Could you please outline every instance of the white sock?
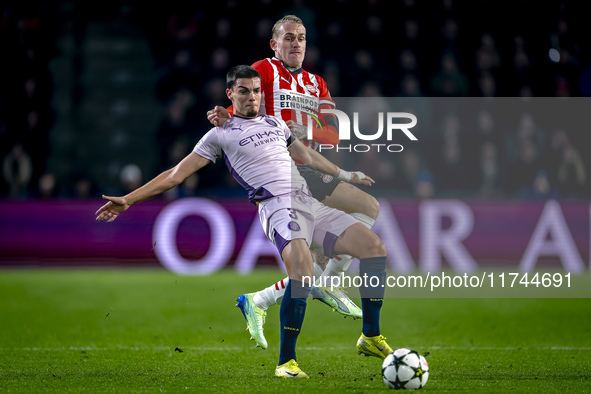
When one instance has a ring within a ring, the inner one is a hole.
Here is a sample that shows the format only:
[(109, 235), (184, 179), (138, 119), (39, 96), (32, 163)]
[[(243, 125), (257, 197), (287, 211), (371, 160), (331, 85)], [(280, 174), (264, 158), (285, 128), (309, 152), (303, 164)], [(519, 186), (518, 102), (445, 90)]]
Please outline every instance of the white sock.
[[(342, 276), (344, 272), (348, 269), (352, 262), (354, 258), (353, 256), (346, 254), (342, 254), (334, 257), (328, 262), (324, 271), (322, 274), (323, 277)], [(371, 229), (375, 223), (374, 219), (364, 214), (360, 213), (351, 213), (350, 215), (359, 222), (369, 229)], [(325, 279), (329, 281), (331, 279)]]
[(319, 264), (315, 261), (313, 266), (314, 268), (314, 285), (317, 286), (323, 286), (319, 282), (323, 274), (323, 271)]
[(273, 305), (280, 304), (284, 294), (290, 277), (287, 277), (282, 280), (270, 286), (263, 290), (256, 292), (253, 298), (255, 305), (264, 310), (266, 310)]

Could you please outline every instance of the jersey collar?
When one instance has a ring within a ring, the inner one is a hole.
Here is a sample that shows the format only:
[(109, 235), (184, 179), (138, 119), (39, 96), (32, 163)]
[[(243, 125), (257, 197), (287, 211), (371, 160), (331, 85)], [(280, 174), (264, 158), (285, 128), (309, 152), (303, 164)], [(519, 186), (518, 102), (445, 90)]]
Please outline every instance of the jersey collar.
[(255, 119), (261, 116), (263, 115), (258, 115), (258, 113), (256, 117), (249, 118), (245, 117), (235, 114), (233, 114), (233, 117), (244, 119), (246, 120)]
[(293, 75), (296, 75), (301, 73), (302, 71), (302, 67), (299, 68), (294, 71), (290, 71), (288, 68), (288, 67), (284, 61), (279, 59), (275, 57), (272, 58), (275, 60), (276, 60), (280, 61), (285, 69)]

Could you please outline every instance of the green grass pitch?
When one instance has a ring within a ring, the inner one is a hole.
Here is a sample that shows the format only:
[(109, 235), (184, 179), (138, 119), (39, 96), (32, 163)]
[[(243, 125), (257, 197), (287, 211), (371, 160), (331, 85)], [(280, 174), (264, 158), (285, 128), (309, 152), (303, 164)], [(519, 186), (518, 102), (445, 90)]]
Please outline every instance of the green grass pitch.
[[(259, 270), (250, 275), (240, 276), (230, 271), (202, 277), (181, 277), (160, 269), (47, 269), (43, 270), (0, 270), (0, 392), (201, 392), (224, 393), (277, 392), (368, 393), (391, 392), (381, 381), (380, 360), (358, 356), (354, 348), (361, 329), (361, 322), (345, 319), (317, 301), (309, 301), (302, 333), (298, 341), (298, 361), (303, 370), (312, 377), (308, 380), (284, 380), (273, 377), (278, 356), (279, 330), (278, 306), (269, 310), (266, 327), (269, 350), (256, 349), (245, 328), (244, 318), (234, 305), (237, 295), (267, 286), (283, 276), (278, 270)], [(591, 299), (567, 299), (440, 298), (436, 299), (386, 299), (382, 313), (382, 330), (392, 348), (407, 347), (423, 353), (429, 352), (430, 376), (424, 392), (516, 392), (591, 392)]]

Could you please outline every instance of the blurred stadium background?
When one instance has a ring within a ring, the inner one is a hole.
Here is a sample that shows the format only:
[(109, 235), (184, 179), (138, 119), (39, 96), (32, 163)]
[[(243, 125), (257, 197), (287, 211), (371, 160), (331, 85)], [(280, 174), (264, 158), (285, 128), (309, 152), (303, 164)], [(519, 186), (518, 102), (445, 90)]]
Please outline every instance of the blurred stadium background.
[[(378, 181), (369, 192), (382, 199), (385, 226), (381, 237), (391, 237), (398, 227), (414, 263), (421, 265), (421, 241), (427, 233), (426, 204), (433, 204), (442, 235), (454, 218), (472, 220), (472, 227), (458, 236), (478, 263), (520, 263), (538, 227), (542, 226), (532, 259), (548, 254), (549, 261), (580, 272), (589, 268), (589, 212), (591, 156), (586, 151), (588, 128), (584, 108), (563, 125), (548, 111), (514, 110), (509, 117), (485, 103), (509, 97), (524, 103), (543, 97), (554, 103), (585, 104), (591, 94), (591, 58), (588, 24), (580, 2), (488, 1), (364, 1), (330, 0), (321, 2), (260, 0), (245, 2), (232, 0), (207, 3), (32, 1), (0, 5), (0, 39), (3, 59), (0, 63), (0, 197), (0, 265), (161, 264), (164, 257), (188, 262), (209, 257), (197, 272), (210, 272), (226, 265), (236, 265), (244, 273), (257, 264), (275, 264), (273, 247), (249, 230), (258, 228), (254, 211), (222, 163), (211, 165), (162, 197), (135, 208), (110, 227), (92, 222), (102, 194), (121, 196), (178, 162), (210, 128), (204, 113), (215, 105), (226, 105), (224, 75), (230, 67), (272, 56), (268, 43), (273, 22), (285, 14), (296, 14), (305, 21), (308, 42), (304, 68), (325, 78), (333, 97), (420, 99), (470, 97), (484, 106), (466, 107), (461, 111), (422, 114), (418, 123), (431, 126), (404, 153), (384, 155), (328, 155), (344, 168), (364, 170)], [(179, 235), (161, 235), (176, 245), (166, 257), (157, 254), (155, 223), (162, 210), (186, 197), (207, 197), (192, 210), (202, 216), (175, 217)], [(234, 233), (212, 242), (206, 222), (222, 234)], [(390, 268), (411, 269), (399, 254)], [(558, 209), (545, 201), (559, 200)]]

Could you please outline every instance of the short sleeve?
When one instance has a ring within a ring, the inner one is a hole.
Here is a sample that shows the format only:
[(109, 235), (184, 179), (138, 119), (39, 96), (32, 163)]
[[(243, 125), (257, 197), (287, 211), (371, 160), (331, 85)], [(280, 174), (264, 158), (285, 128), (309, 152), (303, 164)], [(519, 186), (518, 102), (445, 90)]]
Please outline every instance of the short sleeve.
[(194, 152), (207, 159), (214, 163), (215, 163), (216, 159), (222, 156), (222, 148), (219, 140), (218, 131), (218, 127), (212, 129), (202, 137), (193, 150)]

